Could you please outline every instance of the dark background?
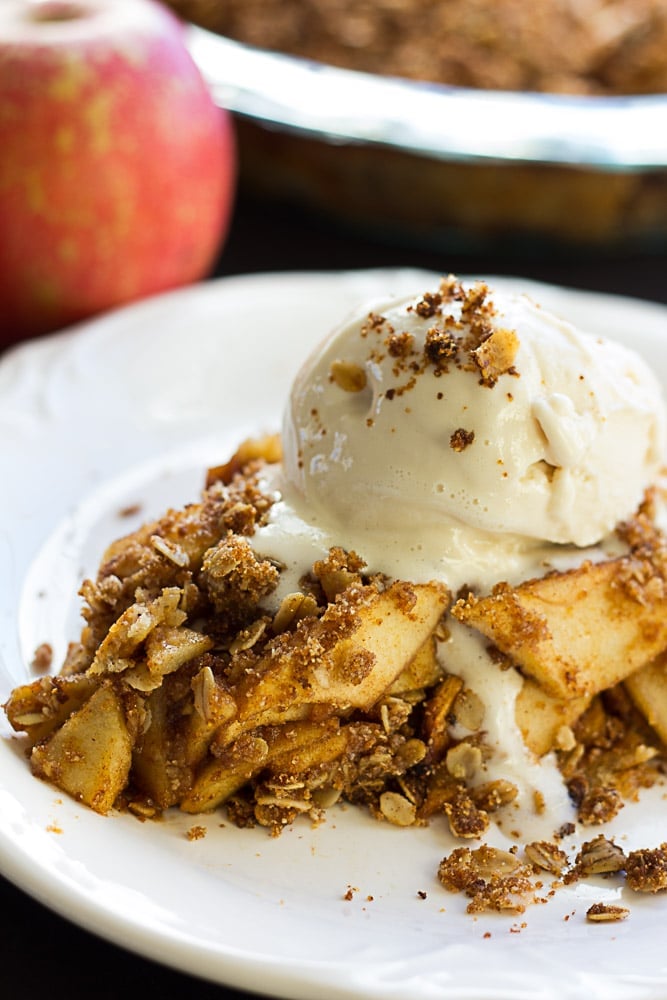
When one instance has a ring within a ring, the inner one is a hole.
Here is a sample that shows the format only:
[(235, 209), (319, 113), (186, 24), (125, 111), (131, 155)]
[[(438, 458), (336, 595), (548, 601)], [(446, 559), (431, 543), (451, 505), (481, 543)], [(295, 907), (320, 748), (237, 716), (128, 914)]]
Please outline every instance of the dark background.
[(667, 302), (667, 236), (664, 247), (649, 253), (633, 250), (625, 254), (607, 254), (592, 248), (522, 249), (500, 243), (484, 255), (385, 243), (364, 232), (332, 227), (332, 223), (289, 207), (256, 202), (247, 196), (241, 198), (235, 216), (229, 241), (221, 256), (216, 270), (219, 275), (282, 270), (324, 270), (366, 267), (424, 267), (437, 272), (484, 275), (503, 274), (520, 276), (595, 291), (610, 292)]
[[(237, 207), (231, 234), (216, 267), (216, 275), (282, 270), (345, 269), (361, 267), (396, 266), (426, 267), (443, 273), (512, 274), (593, 290), (616, 292), (667, 303), (667, 252), (606, 257), (594, 252), (561, 252), (549, 256), (506, 251), (500, 248), (479, 256), (385, 244), (366, 235), (332, 229), (330, 224), (296, 213), (293, 209), (259, 204), (243, 196)], [(208, 1000), (238, 1000), (249, 995), (205, 983), (127, 953), (88, 934), (49, 911), (0, 878), (0, 911), (2, 918), (0, 993), (6, 998), (48, 997), (71, 1000), (105, 1000), (122, 996), (124, 1000), (144, 1000), (147, 994), (163, 1000), (192, 997)]]

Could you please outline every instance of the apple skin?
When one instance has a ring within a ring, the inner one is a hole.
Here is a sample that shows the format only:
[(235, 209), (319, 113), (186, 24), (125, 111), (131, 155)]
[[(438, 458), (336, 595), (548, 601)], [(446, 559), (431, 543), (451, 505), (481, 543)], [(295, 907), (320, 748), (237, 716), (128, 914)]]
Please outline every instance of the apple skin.
[(132, 300), (196, 281), (209, 273), (228, 231), (235, 189), (236, 157), (231, 115), (216, 107), (184, 44), (182, 23), (154, 0), (50, 0), (40, 6), (23, 0), (2, 0), (0, 7), (0, 347), (27, 337), (43, 334)]

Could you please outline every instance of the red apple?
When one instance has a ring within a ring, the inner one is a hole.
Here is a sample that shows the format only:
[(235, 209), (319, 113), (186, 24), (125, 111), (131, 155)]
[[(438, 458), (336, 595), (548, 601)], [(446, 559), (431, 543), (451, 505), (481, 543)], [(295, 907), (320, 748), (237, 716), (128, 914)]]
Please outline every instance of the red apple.
[(50, 331), (120, 304), (200, 279), (209, 272), (228, 228), (235, 183), (235, 151), (230, 115), (216, 108), (184, 44), (182, 24), (165, 8), (151, 0), (0, 0), (0, 345)]

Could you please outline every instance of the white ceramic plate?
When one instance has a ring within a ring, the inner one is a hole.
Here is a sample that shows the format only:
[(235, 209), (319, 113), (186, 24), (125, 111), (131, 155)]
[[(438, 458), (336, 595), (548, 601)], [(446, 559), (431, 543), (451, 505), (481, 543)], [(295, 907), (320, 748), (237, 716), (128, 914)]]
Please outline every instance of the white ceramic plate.
[[(358, 810), (334, 811), (318, 830), (302, 823), (273, 840), (263, 830), (241, 831), (224, 824), (223, 815), (204, 817), (205, 838), (188, 840), (192, 817), (169, 816), (161, 823), (141, 823), (128, 816), (99, 817), (30, 776), (20, 744), (0, 722), (0, 866), (7, 877), (54, 909), (110, 940), (165, 963), (226, 984), (288, 998), (402, 998), (406, 1000), (493, 998), (655, 998), (667, 996), (666, 897), (637, 898), (612, 881), (587, 882), (561, 891), (546, 905), (530, 907), (523, 917), (465, 917), (465, 900), (444, 892), (434, 879), (437, 863), (452, 846), (441, 826), (411, 832), (376, 823)], [(290, 380), (309, 347), (361, 299), (426, 288), (424, 272), (375, 271), (355, 273), (259, 276), (226, 280), (150, 300), (59, 336), (16, 349), (0, 362), (0, 699), (31, 674), (28, 665), (37, 643), (50, 641), (58, 659), (78, 630), (76, 589), (83, 574), (92, 571), (105, 543), (137, 523), (121, 510), (139, 503), (141, 519), (197, 496), (207, 462), (220, 462), (249, 430), (276, 429)], [(633, 343), (667, 384), (667, 309), (652, 304), (519, 283), (544, 303), (594, 331)], [(625, 847), (654, 846), (667, 838), (665, 791), (658, 789), (621, 813), (617, 835)], [(631, 907), (631, 917), (621, 924), (589, 925), (584, 913), (592, 901), (620, 901)]]

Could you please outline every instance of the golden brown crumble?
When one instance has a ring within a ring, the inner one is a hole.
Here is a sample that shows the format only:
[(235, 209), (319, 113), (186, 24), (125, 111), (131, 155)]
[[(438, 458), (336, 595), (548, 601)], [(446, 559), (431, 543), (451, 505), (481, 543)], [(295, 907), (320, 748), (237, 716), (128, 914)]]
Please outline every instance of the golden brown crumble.
[(207, 835), (207, 828), (202, 825), (194, 825), (187, 830), (186, 836), (189, 841), (194, 841), (202, 839)]
[(467, 430), (463, 428), (459, 428), (453, 432), (450, 438), (450, 448), (456, 452), (462, 452), (474, 442), (475, 436), (475, 432), (471, 430)]
[(438, 871), (438, 879), (445, 888), (453, 892), (465, 892), (471, 899), (466, 911), (471, 914), (489, 911), (520, 913), (525, 911), (527, 896), (535, 891), (535, 886), (531, 878), (532, 870), (523, 864), (511, 853), (483, 845), (476, 849), (458, 848), (441, 861)]
[(488, 335), (480, 345), (472, 353), (473, 359), (479, 370), (482, 383), (488, 386), (495, 385), (499, 377), (504, 374), (517, 374), (514, 364), (519, 345), (517, 334), (512, 329), (498, 328)]
[[(604, 787), (598, 787), (586, 792), (578, 802), (578, 815), (580, 822), (586, 825), (601, 825), (611, 821), (623, 806), (623, 802), (620, 794), (616, 788)], [(573, 793), (573, 783), (569, 782), (568, 786), (571, 796)]]
[(447, 371), (447, 362), (456, 360), (459, 348), (459, 343), (451, 331), (438, 326), (433, 326), (426, 333), (424, 350), (427, 361), (434, 365), (439, 371)]
[[(371, 348), (369, 360), (381, 363), (387, 354), (395, 359), (392, 370), (394, 377), (404, 379), (403, 383), (386, 390), (385, 395), (389, 400), (403, 395), (414, 387), (417, 378), (429, 370), (437, 377), (445, 376), (452, 367), (478, 374), (482, 385), (492, 388), (503, 374), (518, 375), (513, 363), (520, 343), (514, 330), (500, 328), (495, 330), (492, 321), (496, 313), (487, 285), (479, 280), (466, 290), (457, 279), (450, 276), (441, 280), (438, 292), (426, 292), (414, 305), (407, 308), (424, 318), (435, 318), (436, 322), (426, 330), (422, 354), (415, 350), (413, 336), (407, 331), (395, 331), (385, 318), (371, 314), (368, 321), (361, 326), (361, 337), (367, 340), (372, 332), (384, 339)], [(460, 320), (446, 309), (453, 301), (460, 304)]]
[(442, 291), (436, 292), (426, 292), (414, 308), (418, 315), (423, 318), (429, 318), (441, 312), (443, 298), (447, 295)]
[(445, 803), (444, 810), (449, 822), (450, 829), (454, 836), (467, 839), (478, 839), (487, 831), (489, 824), (489, 814), (477, 807), (469, 793), (460, 787), (456, 792), (452, 800)]
[(351, 69), (475, 88), (594, 94), (652, 93), (667, 92), (667, 12), (660, 0), (595, 0), (582, 6), (562, 0), (546, 0), (530, 7), (522, 0), (453, 0), (435, 4), (429, 0), (230, 0), (169, 0), (170, 5), (184, 17), (247, 43), (302, 56)]
[(400, 358), (407, 358), (412, 354), (414, 346), (414, 336), (406, 330), (399, 333), (391, 333), (387, 342), (388, 353), (393, 357)]
[(579, 821), (588, 826), (606, 822), (615, 816), (623, 804), (623, 799), (636, 799), (641, 788), (654, 784), (660, 770), (662, 751), (660, 742), (647, 726), (645, 720), (635, 706), (623, 685), (616, 685), (592, 700), (589, 706), (573, 724), (574, 745), (571, 749), (558, 751), (560, 768), (577, 809)]
[[(419, 826), (440, 817), (458, 839), (480, 842), (494, 814), (515, 802), (519, 789), (507, 780), (484, 781), (484, 766), (491, 752), (484, 735), (485, 703), (438, 658), (437, 646), (446, 636), (450, 594), (439, 584), (416, 584), (368, 574), (360, 555), (334, 546), (270, 614), (262, 603), (278, 584), (281, 568), (254, 550), (250, 540), (274, 501), (261, 491), (262, 453), (276, 455), (275, 439), (248, 444), (210, 476), (201, 500), (141, 528), (108, 547), (96, 578), (83, 583), (85, 625), (59, 676), (40, 678), (15, 690), (4, 708), (14, 729), (27, 734), (33, 771), (102, 813), (118, 806), (146, 820), (175, 805), (192, 815), (224, 807), (231, 821), (242, 827), (259, 824), (275, 835), (302, 815), (317, 823), (325, 810), (341, 800), (366, 806), (374, 817), (400, 827)], [(644, 664), (618, 678), (608, 663), (596, 666), (603, 679), (597, 690), (563, 697), (550, 649), (542, 658), (525, 671), (516, 722), (528, 747), (554, 751), (583, 825), (607, 822), (627, 800), (655, 782), (664, 764), (663, 718), (667, 680), (649, 639)], [(564, 825), (554, 839), (525, 845), (527, 864), (485, 846), (459, 848), (439, 866), (443, 886), (470, 895), (469, 911), (521, 912), (540, 887), (535, 872), (546, 871), (568, 882), (601, 874), (623, 876), (635, 891), (655, 892), (667, 889), (667, 845), (628, 854), (602, 835), (584, 844), (572, 864), (557, 842), (575, 831)], [(622, 614), (665, 616), (659, 597), (639, 601), (627, 590), (626, 557), (512, 587), (502, 583), (487, 597), (461, 596), (451, 613), (477, 628), (501, 648), (507, 604), (513, 639), (534, 650), (554, 624), (526, 615), (520, 601), (538, 586), (567, 604), (603, 572), (604, 593), (621, 604)], [(662, 572), (664, 541), (654, 524), (650, 495), (635, 518), (619, 529), (628, 545)], [(449, 297), (464, 293), (447, 283), (427, 308), (444, 309)], [(645, 696), (653, 705), (649, 714), (632, 682), (649, 667)], [(489, 308), (483, 288), (467, 299), (469, 311)], [(499, 670), (518, 662), (515, 646), (499, 653)], [(627, 650), (618, 654), (626, 671)]]
[(243, 442), (229, 460), (221, 465), (208, 469), (205, 484), (207, 489), (215, 483), (220, 482), (227, 486), (233, 484), (235, 476), (243, 472), (246, 478), (257, 468), (256, 463), (278, 463), (282, 457), (282, 446), (279, 434), (265, 436), (261, 438), (249, 438)]
[(273, 564), (256, 556), (248, 540), (244, 537), (230, 533), (208, 549), (203, 558), (199, 575), (199, 584), (205, 591), (217, 615), (221, 616), (234, 625), (244, 622), (255, 609), (260, 600), (274, 590), (279, 580), (279, 572)]
[[(614, 842), (601, 835), (582, 846), (572, 866), (566, 853), (555, 842), (537, 841), (526, 845), (525, 852), (529, 865), (521, 864), (514, 851), (505, 852), (484, 844), (476, 849), (456, 848), (439, 863), (438, 878), (445, 889), (453, 893), (464, 892), (473, 899), (467, 909), (470, 914), (494, 909), (522, 913), (528, 903), (546, 902), (545, 898), (536, 893), (544, 887), (536, 876), (543, 870), (563, 879), (552, 884), (554, 889), (561, 885), (596, 876), (623, 878), (628, 888), (638, 892), (655, 892), (667, 890), (667, 843), (654, 850), (643, 849), (631, 852), (626, 856)], [(596, 922), (622, 920), (630, 914), (627, 908), (597, 902), (586, 912), (587, 919)]]
[(660, 848), (650, 849), (641, 849), (633, 851), (628, 854), (626, 865), (626, 877), (628, 886), (636, 891), (653, 893), (667, 890), (667, 842), (661, 844)]

